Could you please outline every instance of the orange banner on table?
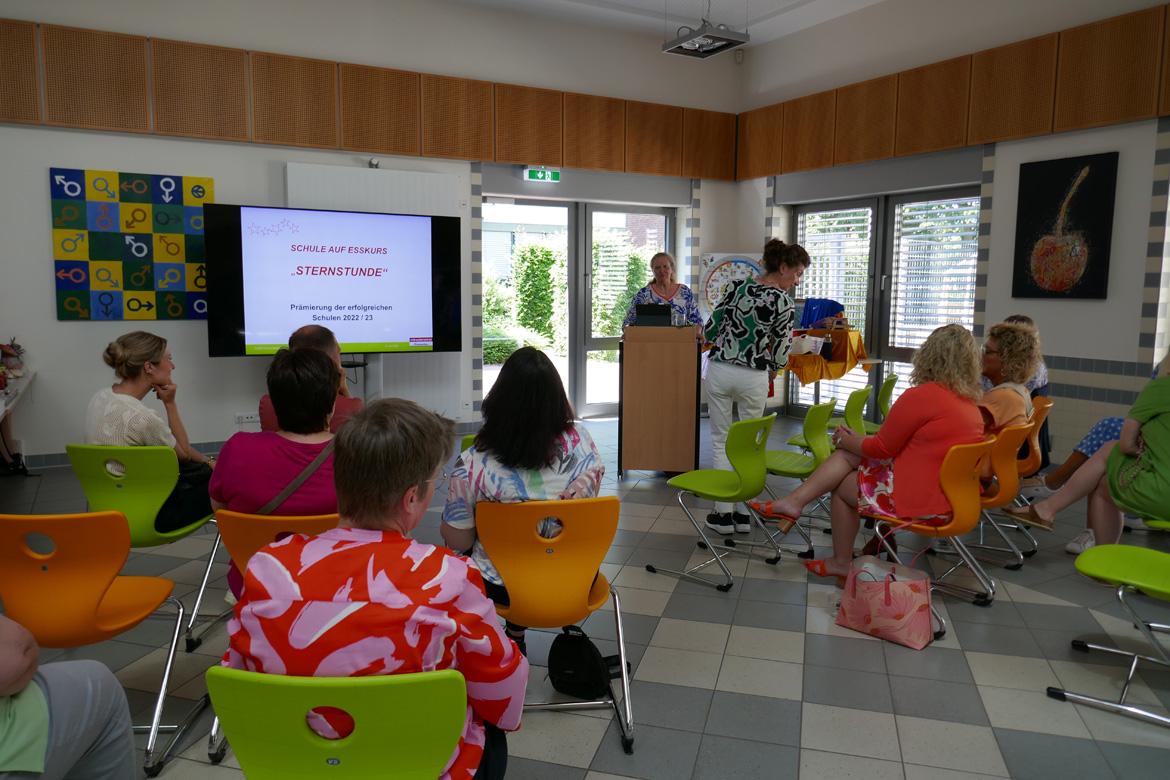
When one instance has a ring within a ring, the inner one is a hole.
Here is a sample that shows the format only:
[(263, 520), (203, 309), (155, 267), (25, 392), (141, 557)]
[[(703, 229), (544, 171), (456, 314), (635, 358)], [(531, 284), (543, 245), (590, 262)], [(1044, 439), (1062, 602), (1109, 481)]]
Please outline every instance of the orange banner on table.
[[(828, 360), (817, 354), (789, 355), (786, 369), (794, 374), (802, 386), (818, 381), (828, 379), (839, 379), (868, 357), (860, 332), (854, 329), (812, 329), (807, 331), (808, 335), (832, 338), (832, 355)], [(865, 364), (864, 369), (868, 370), (869, 366)]]

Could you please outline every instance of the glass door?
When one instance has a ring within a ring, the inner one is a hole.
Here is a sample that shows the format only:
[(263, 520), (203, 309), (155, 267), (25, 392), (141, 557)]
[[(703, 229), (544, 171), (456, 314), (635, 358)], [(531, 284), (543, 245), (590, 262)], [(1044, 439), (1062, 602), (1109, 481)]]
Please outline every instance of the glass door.
[(571, 307), (569, 285), (574, 213), (570, 205), (531, 201), (489, 202), (483, 203), (482, 240), (483, 290), (482, 305), (483, 327), (483, 395), (487, 395), (498, 375), (502, 364), (512, 352), (523, 346), (534, 346), (545, 352), (557, 367), (566, 388), (572, 388), (570, 336), (568, 324)]
[(656, 252), (670, 251), (674, 213), (670, 209), (581, 204), (579, 208), (585, 224), (577, 256), (589, 260), (580, 262), (580, 315), (576, 320), (582, 323), (576, 364), (574, 398), (575, 408), (580, 416), (616, 415), (619, 399), (619, 342), (622, 331), (622, 324), (634, 295), (651, 280), (650, 261)]

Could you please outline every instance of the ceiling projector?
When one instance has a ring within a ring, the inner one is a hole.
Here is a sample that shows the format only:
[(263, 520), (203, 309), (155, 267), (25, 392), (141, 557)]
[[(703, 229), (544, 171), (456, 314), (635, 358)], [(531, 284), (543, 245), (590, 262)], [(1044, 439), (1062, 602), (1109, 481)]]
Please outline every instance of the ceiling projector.
[(735, 31), (723, 24), (712, 25), (704, 18), (698, 30), (683, 26), (678, 28), (679, 37), (662, 45), (662, 52), (698, 58), (705, 58), (734, 49), (749, 42), (749, 34)]

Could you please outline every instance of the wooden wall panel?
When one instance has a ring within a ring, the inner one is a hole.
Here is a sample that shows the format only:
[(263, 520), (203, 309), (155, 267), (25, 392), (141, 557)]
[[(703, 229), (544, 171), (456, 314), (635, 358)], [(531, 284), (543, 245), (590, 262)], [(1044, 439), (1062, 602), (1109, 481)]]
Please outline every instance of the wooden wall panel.
[(683, 113), (683, 132), (682, 175), (686, 177), (731, 180), (735, 179), (736, 114), (732, 114), (686, 108)]
[(681, 107), (631, 101), (626, 102), (626, 172), (674, 176), (681, 176), (682, 159), (683, 111)]
[(782, 169), (783, 173), (826, 167), (833, 165), (836, 103), (836, 91), (828, 91), (791, 100), (784, 103)]
[[(1160, 95), (1158, 112), (1160, 116), (1170, 115), (1170, 29), (1166, 29), (1163, 34), (1163, 41), (1161, 67), (1161, 74)], [(1166, 6), (1166, 26), (1170, 28), (1170, 6)]]
[(737, 167), (736, 175), (739, 180), (756, 178), (778, 174), (782, 169), (782, 134), (784, 114), (783, 104), (775, 104), (740, 114), (738, 120)]
[(959, 147), (966, 144), (970, 90), (971, 56), (967, 55), (902, 72), (898, 76), (898, 97), (895, 140), (895, 155), (906, 155)]
[(335, 62), (266, 53), (251, 52), (253, 108), (253, 134), (256, 142), (323, 148), (335, 148), (339, 145), (338, 116), (337, 67)]
[(897, 97), (897, 74), (886, 76), (836, 89), (835, 134), (833, 161), (835, 165), (846, 164), (889, 158), (894, 155), (895, 122)]
[(238, 141), (248, 140), (248, 53), (242, 50), (152, 38), (151, 46), (154, 129), (158, 134)]
[(34, 123), (40, 121), (40, 108), (36, 46), (36, 24), (29, 22), (0, 20), (0, 122)]
[(1157, 110), (1165, 7), (1157, 7), (1085, 25), (1061, 32), (1056, 87), (1054, 130), (1058, 132), (1154, 117)]
[(563, 112), (563, 93), (553, 90), (502, 84), (495, 84), (495, 158), (497, 162), (531, 165), (560, 166), (562, 162)]
[(477, 161), (493, 160), (492, 82), (423, 74), (421, 81), (422, 156), (446, 157)]
[(420, 77), (418, 73), (343, 63), (339, 67), (341, 118), (341, 144), (343, 148), (359, 151), (412, 156), (420, 155)]
[(115, 131), (149, 132), (147, 90), (147, 41), (145, 37), (46, 25), (42, 29), (47, 101), (46, 124)]
[(570, 93), (565, 93), (563, 97), (563, 164), (568, 167), (620, 172), (625, 170), (625, 101), (620, 99)]
[(1058, 46), (1058, 34), (1054, 33), (977, 53), (972, 56), (971, 89), (967, 144), (979, 144), (1050, 133), (1052, 128)]

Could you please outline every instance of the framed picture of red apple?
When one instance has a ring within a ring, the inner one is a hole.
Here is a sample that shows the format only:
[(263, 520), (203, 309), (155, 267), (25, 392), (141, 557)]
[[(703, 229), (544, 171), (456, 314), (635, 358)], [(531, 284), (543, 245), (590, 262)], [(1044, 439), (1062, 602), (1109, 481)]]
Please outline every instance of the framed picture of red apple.
[(1119, 152), (1107, 153), (1022, 164), (1020, 168), (1012, 296), (1018, 298), (1106, 299)]

